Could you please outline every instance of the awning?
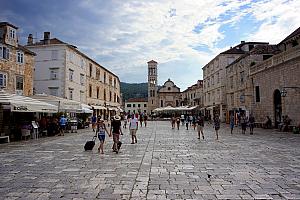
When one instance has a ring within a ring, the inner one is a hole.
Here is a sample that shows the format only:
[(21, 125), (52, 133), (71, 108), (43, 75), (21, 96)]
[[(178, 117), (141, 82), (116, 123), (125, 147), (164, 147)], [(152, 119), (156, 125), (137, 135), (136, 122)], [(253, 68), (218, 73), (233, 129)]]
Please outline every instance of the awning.
[(93, 109), (98, 110), (106, 110), (107, 108), (103, 106), (96, 105), (92, 105)]
[(81, 104), (81, 108), (83, 113), (93, 113), (92, 107), (86, 104)]
[(7, 93), (2, 90), (0, 92), (0, 103), (6, 105), (6, 108), (11, 108), (9, 109), (13, 112), (39, 112), (50, 113), (54, 113), (58, 111), (58, 107), (54, 105), (44, 102), (34, 99), (29, 97), (12, 94)]
[(118, 111), (118, 108), (110, 107), (107, 108), (111, 111)]
[(80, 113), (82, 112), (82, 108), (81, 103), (73, 100), (62, 98), (55, 96), (44, 94), (37, 94), (30, 97), (38, 100), (49, 103), (50, 104), (58, 106), (59, 113), (60, 112), (62, 111), (67, 112), (73, 112)]

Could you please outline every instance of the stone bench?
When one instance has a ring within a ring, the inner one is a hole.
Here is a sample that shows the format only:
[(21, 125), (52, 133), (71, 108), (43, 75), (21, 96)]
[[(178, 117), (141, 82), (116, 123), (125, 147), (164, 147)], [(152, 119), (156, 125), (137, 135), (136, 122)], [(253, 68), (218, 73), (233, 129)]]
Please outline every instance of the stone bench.
[(5, 142), (8, 143), (10, 142), (10, 140), (9, 136), (0, 136), (0, 142), (1, 144), (3, 140)]

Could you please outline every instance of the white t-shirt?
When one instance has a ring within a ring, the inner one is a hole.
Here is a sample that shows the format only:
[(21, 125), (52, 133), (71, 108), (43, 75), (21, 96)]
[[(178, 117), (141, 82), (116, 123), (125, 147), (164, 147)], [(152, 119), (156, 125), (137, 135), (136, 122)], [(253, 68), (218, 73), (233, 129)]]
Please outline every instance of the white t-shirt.
[(136, 118), (132, 119), (131, 117), (130, 122), (130, 129), (137, 129), (137, 122), (138, 122)]

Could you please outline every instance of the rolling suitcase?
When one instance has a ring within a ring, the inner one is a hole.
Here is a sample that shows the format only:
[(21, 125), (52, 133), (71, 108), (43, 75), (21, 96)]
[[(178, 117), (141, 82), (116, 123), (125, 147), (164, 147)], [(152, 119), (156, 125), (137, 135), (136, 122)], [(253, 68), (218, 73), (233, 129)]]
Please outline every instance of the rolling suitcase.
[(95, 135), (91, 141), (87, 141), (85, 145), (84, 146), (85, 151), (92, 150), (95, 145), (96, 136)]

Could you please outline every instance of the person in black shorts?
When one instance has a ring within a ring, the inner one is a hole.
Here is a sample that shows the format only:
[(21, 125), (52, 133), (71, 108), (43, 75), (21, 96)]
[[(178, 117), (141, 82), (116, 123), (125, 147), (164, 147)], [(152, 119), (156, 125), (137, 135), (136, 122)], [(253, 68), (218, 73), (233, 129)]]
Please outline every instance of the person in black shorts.
[(114, 141), (113, 147), (113, 151), (117, 153), (118, 154), (120, 148), (120, 144), (121, 144), (119, 140), (120, 134), (122, 134), (121, 125), (121, 119), (117, 114), (113, 119), (111, 123), (110, 134), (111, 135), (112, 133), (113, 137), (113, 143)]

